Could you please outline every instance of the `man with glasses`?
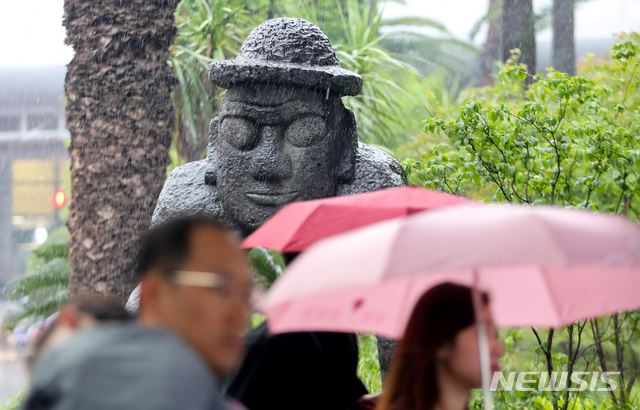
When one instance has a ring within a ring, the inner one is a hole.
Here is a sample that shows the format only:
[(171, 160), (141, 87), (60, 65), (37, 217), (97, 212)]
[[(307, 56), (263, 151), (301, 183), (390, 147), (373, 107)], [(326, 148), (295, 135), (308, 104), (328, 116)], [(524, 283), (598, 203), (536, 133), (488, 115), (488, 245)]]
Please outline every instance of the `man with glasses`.
[(248, 326), (252, 282), (243, 252), (238, 248), (236, 239), (225, 229), (208, 219), (192, 217), (172, 220), (149, 231), (143, 240), (137, 268), (141, 281), (141, 292), (137, 323), (110, 325), (79, 332), (62, 345), (45, 353), (35, 364), (31, 391), (24, 408), (29, 409), (225, 409), (227, 405), (219, 392), (218, 379), (234, 371), (243, 355), (243, 338)]

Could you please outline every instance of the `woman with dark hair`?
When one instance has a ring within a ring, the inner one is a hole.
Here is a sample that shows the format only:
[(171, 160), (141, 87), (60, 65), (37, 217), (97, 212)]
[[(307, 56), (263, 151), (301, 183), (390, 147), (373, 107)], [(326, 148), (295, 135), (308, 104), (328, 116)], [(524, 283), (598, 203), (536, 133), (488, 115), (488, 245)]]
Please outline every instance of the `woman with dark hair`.
[[(479, 355), (478, 336), (471, 291), (469, 287), (446, 283), (431, 289), (423, 295), (414, 308), (403, 337), (397, 346), (385, 388), (377, 406), (377, 410), (463, 410), (467, 408), (471, 389), (481, 387), (481, 371)], [(482, 294), (482, 311), (487, 329), (492, 373), (499, 370), (498, 360), (504, 350), (497, 339), (497, 332), (488, 306), (489, 300), (487, 294)]]

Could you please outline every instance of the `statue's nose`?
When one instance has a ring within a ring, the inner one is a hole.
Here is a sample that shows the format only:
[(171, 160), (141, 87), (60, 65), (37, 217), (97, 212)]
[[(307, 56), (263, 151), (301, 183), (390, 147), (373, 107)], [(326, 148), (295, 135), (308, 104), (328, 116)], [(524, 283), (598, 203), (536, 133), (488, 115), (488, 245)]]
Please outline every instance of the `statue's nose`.
[(285, 149), (280, 126), (262, 126), (260, 132), (260, 142), (255, 150), (255, 154), (252, 166), (252, 174), (254, 178), (259, 181), (272, 182), (278, 182), (288, 179), (292, 174), (292, 161), (290, 155)]

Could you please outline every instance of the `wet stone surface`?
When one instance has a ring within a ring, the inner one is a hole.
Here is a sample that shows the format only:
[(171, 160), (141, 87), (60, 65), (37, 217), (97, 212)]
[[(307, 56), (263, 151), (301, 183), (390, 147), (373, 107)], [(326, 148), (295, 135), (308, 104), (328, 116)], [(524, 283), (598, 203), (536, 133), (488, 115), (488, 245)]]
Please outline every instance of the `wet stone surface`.
[(228, 89), (234, 84), (257, 81), (269, 84), (282, 84), (326, 91), (327, 89), (340, 95), (358, 95), (362, 85), (362, 78), (357, 74), (340, 67), (339, 62), (328, 38), (316, 25), (299, 18), (277, 18), (265, 22), (252, 31), (244, 42), (238, 55), (235, 60), (217, 61), (211, 64), (209, 71), (209, 79), (215, 84)]
[[(318, 27), (302, 19), (280, 18), (262, 23), (249, 35), (236, 59), (211, 63), (208, 77), (214, 84), (228, 89), (221, 104), (219, 116), (211, 120), (207, 159), (185, 164), (175, 169), (166, 181), (153, 216), (152, 226), (179, 215), (204, 215), (215, 218), (244, 236), (249, 235), (283, 207), (291, 202), (367, 192), (401, 186), (407, 182), (401, 165), (387, 153), (358, 141), (354, 114), (343, 105), (341, 96), (359, 94), (363, 79), (357, 74), (341, 68), (328, 38)], [(381, 338), (379, 347), (382, 370), (386, 370), (394, 342)]]
[(362, 83), (360, 75), (341, 68), (327, 37), (318, 27), (302, 19), (278, 18), (263, 23), (249, 35), (236, 59), (211, 63), (209, 75), (211, 82), (229, 88), (221, 104), (219, 116), (211, 121), (207, 158), (178, 167), (170, 175), (159, 198), (153, 218), (153, 225), (175, 216), (201, 214), (216, 218), (244, 236), (250, 234), (289, 202), (366, 192), (405, 185), (405, 177), (400, 164), (385, 152), (357, 141), (357, 128), (353, 113), (344, 106), (340, 96), (358, 94)]

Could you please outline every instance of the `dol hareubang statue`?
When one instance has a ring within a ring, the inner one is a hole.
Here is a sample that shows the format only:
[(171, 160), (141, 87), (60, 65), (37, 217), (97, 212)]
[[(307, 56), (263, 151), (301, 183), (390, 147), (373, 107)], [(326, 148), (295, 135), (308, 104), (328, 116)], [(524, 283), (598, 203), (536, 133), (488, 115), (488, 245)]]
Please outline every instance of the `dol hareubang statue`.
[(250, 234), (289, 202), (365, 192), (404, 185), (405, 176), (400, 164), (386, 153), (357, 141), (357, 130), (353, 113), (344, 107), (340, 97), (359, 94), (362, 84), (361, 76), (341, 68), (328, 38), (316, 25), (299, 18), (279, 18), (265, 22), (252, 31), (245, 41), (236, 59), (211, 63), (208, 78), (214, 83), (228, 90), (221, 103), (219, 116), (211, 121), (207, 158), (180, 166), (171, 173), (160, 195), (152, 223), (157, 224), (170, 217), (189, 214), (204, 214), (218, 219), (239, 231), (244, 236)]
[[(246, 236), (251, 233), (289, 202), (360, 193), (404, 185), (406, 180), (402, 167), (394, 158), (380, 150), (358, 142), (354, 114), (343, 105), (340, 97), (359, 94), (362, 84), (360, 76), (341, 67), (329, 40), (317, 26), (305, 20), (296, 18), (279, 18), (264, 22), (250, 33), (235, 60), (214, 62), (210, 65), (209, 78), (214, 84), (228, 89), (221, 103), (219, 115), (211, 121), (209, 142), (206, 159), (179, 166), (169, 176), (161, 193), (152, 220), (152, 226), (175, 216), (201, 214), (217, 219)], [(345, 397), (323, 394), (327, 404), (316, 399), (317, 408), (329, 408), (358, 391), (359, 382), (355, 376), (355, 365), (348, 360), (338, 359), (349, 354), (351, 335), (323, 335), (337, 340), (326, 342), (334, 346), (331, 350), (337, 365), (328, 365), (333, 361), (316, 357), (318, 366), (333, 366), (332, 376), (326, 379), (319, 370), (317, 385), (302, 383), (298, 393), (304, 395), (307, 388), (323, 386), (328, 390), (345, 393)], [(276, 392), (271, 383), (281, 383), (266, 371), (268, 382), (252, 369), (253, 378), (240, 381), (243, 392), (235, 391), (236, 397), (251, 396), (256, 387)], [(381, 368), (386, 371), (393, 344), (384, 338), (378, 338)], [(312, 334), (295, 334), (285, 339), (300, 337), (304, 340), (293, 343), (304, 357), (308, 356), (306, 343)], [(264, 397), (255, 405), (268, 409), (272, 403)], [(130, 297), (131, 307), (136, 308), (137, 294)], [(250, 363), (239, 371), (242, 376), (245, 367), (264, 368)], [(297, 400), (290, 392), (287, 396), (289, 400)]]

